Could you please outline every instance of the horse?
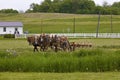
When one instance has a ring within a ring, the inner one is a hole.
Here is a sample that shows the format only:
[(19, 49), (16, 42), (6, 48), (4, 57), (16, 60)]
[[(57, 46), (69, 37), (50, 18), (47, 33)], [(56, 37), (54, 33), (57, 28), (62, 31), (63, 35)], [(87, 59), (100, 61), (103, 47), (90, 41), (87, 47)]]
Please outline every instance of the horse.
[(46, 51), (48, 48), (50, 44), (50, 39), (49, 35), (40, 35), (40, 37), (38, 39), (38, 43), (41, 49), (39, 50), (43, 51)]
[(70, 43), (67, 38), (68, 37), (61, 36), (61, 37), (56, 35), (51, 37), (49, 35), (41, 34), (43, 35), (38, 36), (40, 37), (36, 36), (27, 37), (27, 41), (29, 42), (29, 45), (33, 45), (34, 47), (34, 52), (39, 50), (38, 49), (37, 47), (41, 47), (40, 48), (41, 51), (45, 51), (48, 50), (49, 47), (54, 50), (56, 51), (54, 52), (58, 52), (58, 50), (62, 50), (64, 51), (68, 50), (66, 51), (72, 50), (71, 45), (70, 47)]
[(52, 36), (50, 40), (50, 44), (51, 48), (55, 50), (55, 52), (58, 52), (58, 47), (60, 43), (59, 37), (58, 39), (57, 35), (53, 36)]
[(72, 49), (70, 48), (70, 44), (67, 38), (62, 36), (62, 37), (55, 35), (56, 36), (52, 36), (51, 40), (50, 44), (51, 42), (51, 46), (53, 50), (54, 48), (55, 52), (58, 52), (58, 50), (63, 50), (64, 51)]
[(27, 42), (28, 40), (29, 45), (33, 45), (32, 44), (34, 41), (33, 35), (32, 37), (27, 37)]
[(38, 42), (38, 38), (34, 36), (30, 36), (32, 37), (27, 37), (27, 42), (28, 40), (29, 45), (33, 45), (34, 49), (33, 48), (34, 53), (36, 50), (38, 53), (38, 48), (37, 47), (39, 46)]
[(63, 36), (60, 38), (60, 41), (61, 47), (64, 51), (68, 50), (66, 51), (71, 51), (72, 49), (70, 45), (70, 43), (67, 37)]

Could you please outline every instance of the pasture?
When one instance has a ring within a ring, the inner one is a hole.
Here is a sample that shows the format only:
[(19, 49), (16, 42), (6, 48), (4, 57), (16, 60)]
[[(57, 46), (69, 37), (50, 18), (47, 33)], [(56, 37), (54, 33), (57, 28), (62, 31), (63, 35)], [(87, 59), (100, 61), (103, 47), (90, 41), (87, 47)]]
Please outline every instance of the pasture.
[[(75, 41), (77, 43), (92, 43), (94, 49), (95, 48), (105, 48), (106, 46), (106, 49), (119, 49), (120, 45), (120, 39), (100, 39), (90, 38), (92, 39), (87, 38), (85, 39), (82, 38), (78, 39), (69, 39), (71, 43), (72, 42)], [(32, 52), (33, 47), (31, 45), (30, 47), (26, 39), (0, 39), (0, 47), (1, 45), (0, 50), (10, 49), (21, 50), (23, 51), (24, 54), (24, 51), (23, 50), (29, 50), (27, 51)]]
[[(116, 80), (120, 79), (119, 73), (120, 69), (120, 39), (93, 39), (95, 38), (89, 39), (91, 38), (83, 39), (70, 39), (71, 42), (74, 41), (78, 43), (92, 43), (93, 47), (91, 48), (78, 48), (73, 52), (66, 52), (60, 51), (56, 53), (53, 51), (49, 49), (48, 51), (44, 52), (38, 51), (40, 52), (33, 52), (33, 46), (29, 46), (27, 40), (23, 39), (4, 39), (0, 38), (0, 80), (21, 80), (19, 79), (27, 80), (34, 80), (38, 79), (43, 80), (91, 80)], [(3, 21), (22, 21), (24, 25), (24, 31), (29, 31), (29, 33), (43, 33), (41, 32), (50, 33), (73, 33), (74, 17), (76, 18), (75, 21), (75, 32), (86, 33), (95, 33), (96, 31), (97, 22), (98, 18), (98, 15), (92, 15), (64, 14), (54, 13), (56, 14), (50, 13), (27, 13), (23, 14), (0, 14), (0, 20)], [(102, 15), (101, 17), (100, 28), (99, 32), (106, 33), (111, 33), (110, 24), (110, 15)], [(120, 15), (113, 15), (113, 32), (115, 33), (119, 33), (120, 31)]]
[(58, 73), (65, 72), (97, 72), (116, 71), (120, 71), (119, 65), (120, 65), (120, 44), (120, 40), (118, 39), (70, 39), (70, 41), (83, 42), (89, 42), (93, 43), (93, 47), (91, 48), (77, 48), (76, 51), (72, 52), (66, 52), (60, 51), (56, 53), (54, 51), (50, 50), (49, 50), (45, 52), (33, 52), (33, 47), (28, 45), (28, 42), (24, 39), (1, 39), (0, 42), (0, 46), (3, 46), (1, 47), (0, 48), (0, 71), (2, 72), (6, 71), (15, 72), (60, 72)]
[(111, 72), (97, 73), (61, 73), (63, 74), (59, 73), (14, 73), (7, 72), (3, 73), (0, 73), (0, 80), (22, 80), (20, 79), (25, 80), (119, 80), (120, 78), (120, 73), (118, 72)]
[[(75, 18), (75, 32), (78, 33), (95, 33), (96, 31), (96, 27), (98, 23), (98, 15), (86, 15), (72, 14), (68, 14), (52, 13), (26, 13), (24, 14), (0, 14), (1, 21), (19, 21), (23, 22), (24, 26), (24, 31), (28, 31), (30, 33), (43, 33), (41, 32), (48, 33), (73, 33), (74, 31), (74, 16)], [(102, 33), (111, 33), (111, 32), (110, 23), (111, 25), (110, 19), (110, 15), (101, 15), (100, 26), (99, 32)], [(120, 15), (113, 15), (113, 33), (119, 33), (120, 31), (120, 26), (119, 28), (120, 22)]]

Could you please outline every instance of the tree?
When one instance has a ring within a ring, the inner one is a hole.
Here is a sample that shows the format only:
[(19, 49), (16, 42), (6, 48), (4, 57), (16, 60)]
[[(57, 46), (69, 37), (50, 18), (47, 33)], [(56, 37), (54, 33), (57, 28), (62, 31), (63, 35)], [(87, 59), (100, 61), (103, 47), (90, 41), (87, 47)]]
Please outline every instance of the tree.
[(41, 4), (37, 4), (33, 3), (30, 5), (30, 9), (29, 9), (25, 12), (50, 12), (55, 13), (53, 12), (58, 13), (72, 13), (77, 14), (75, 13), (80, 14), (98, 14), (100, 12), (105, 15), (107, 14), (111, 14), (111, 12), (114, 14), (120, 14), (120, 2), (116, 2), (112, 5), (110, 5), (105, 1), (103, 2), (103, 6), (96, 6), (94, 1), (92, 0), (44, 0)]
[(113, 7), (115, 7), (120, 8), (120, 2), (114, 2), (112, 6)]
[(18, 13), (18, 11), (17, 10), (9, 9), (2, 9), (1, 11), (0, 9), (0, 13)]
[(77, 12), (78, 13), (82, 13), (86, 14), (93, 13), (94, 9), (95, 9), (95, 5), (94, 1), (90, 0), (77, 0), (79, 1), (78, 4), (79, 9), (78, 7)]
[(51, 8), (53, 12), (55, 12), (59, 13), (60, 11), (61, 1), (59, 0), (54, 0), (51, 5)]
[(99, 14), (99, 12), (102, 12), (103, 8), (102, 6), (96, 6), (94, 12), (95, 14)]
[(112, 14), (116, 15), (120, 15), (120, 9), (116, 7), (112, 7), (111, 12), (112, 10)]
[(40, 6), (38, 4), (32, 3), (30, 6), (29, 12), (31, 10), (33, 12), (39, 12), (40, 8)]
[(47, 0), (47, 2), (43, 2), (41, 6), (40, 4), (40, 10), (38, 11), (43, 12), (50, 12), (50, 4)]
[(110, 6), (107, 1), (104, 1), (102, 6), (105, 7), (106, 7)]
[(70, 0), (63, 0), (60, 6), (60, 12), (63, 13), (72, 13), (72, 4)]
[(114, 2), (112, 6), (112, 13), (118, 15), (119, 14), (120, 16), (120, 2)]

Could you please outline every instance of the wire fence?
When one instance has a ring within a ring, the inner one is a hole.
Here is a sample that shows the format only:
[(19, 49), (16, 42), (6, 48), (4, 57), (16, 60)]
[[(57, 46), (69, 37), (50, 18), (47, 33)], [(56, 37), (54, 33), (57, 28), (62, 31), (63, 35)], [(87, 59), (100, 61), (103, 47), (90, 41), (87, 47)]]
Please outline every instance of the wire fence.
[[(99, 33), (97, 36), (96, 33), (52, 33), (47, 35), (48, 35), (52, 36), (53, 35), (54, 36), (54, 35), (58, 35), (58, 36), (65, 36), (69, 38), (96, 38), (97, 37), (97, 38), (120, 38), (120, 33)], [(19, 35), (15, 35), (15, 38), (27, 38), (28, 36), (40, 36), (40, 34), (19, 34)], [(46, 33), (47, 34), (47, 33)]]

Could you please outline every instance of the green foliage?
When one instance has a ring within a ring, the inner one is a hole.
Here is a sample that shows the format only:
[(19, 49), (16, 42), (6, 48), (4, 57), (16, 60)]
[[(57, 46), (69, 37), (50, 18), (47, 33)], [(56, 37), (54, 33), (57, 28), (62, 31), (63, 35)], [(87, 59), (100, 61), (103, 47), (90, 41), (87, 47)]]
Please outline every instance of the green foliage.
[[(93, 8), (94, 10), (95, 5), (94, 1), (88, 0), (61, 0), (57, 1), (59, 0), (53, 1), (49, 0), (45, 0), (44, 2), (43, 0), (43, 3), (39, 5), (40, 4), (36, 4), (32, 3), (32, 7), (31, 7), (33, 10), (33, 12), (50, 12), (65, 13), (79, 13), (80, 10), (80, 13), (85, 13), (87, 10), (87, 13), (85, 14), (93, 13)], [(25, 12), (28, 12), (30, 11), (30, 9), (27, 11)]]
[(111, 6), (116, 7), (118, 7), (119, 9), (120, 5), (120, 2), (116, 2)]
[(10, 55), (6, 52), (2, 51), (0, 51), (0, 58), (4, 58), (8, 56)]
[(64, 72), (97, 72), (114, 71), (120, 71), (119, 64), (120, 66), (120, 54), (119, 50), (117, 51), (112, 51), (106, 50), (108, 51), (98, 49), (92, 50), (82, 50), (75, 52), (70, 53), (62, 52), (57, 53), (51, 52), (42, 52), (38, 54), (35, 54), (31, 53), (27, 54), (27, 53), (19, 55), (20, 56), (15, 56), (11, 57), (11, 55), (6, 57), (2, 56), (1, 57), (3, 58), (0, 58), (0, 71), (4, 71), (21, 72), (61, 72), (59, 73)]
[[(115, 71), (120, 71), (120, 45), (120, 40), (118, 39), (73, 39), (71, 40), (70, 38), (70, 41), (74, 41), (78, 43), (85, 42), (89, 42), (93, 43), (93, 48), (83, 48), (78, 49), (78, 47), (75, 52), (66, 52), (60, 51), (56, 53), (52, 50), (49, 50), (45, 52), (33, 52), (33, 46), (29, 46), (27, 40), (22, 39), (0, 39), (0, 72), (5, 72), (3, 71), (10, 72), (61, 72), (96, 72)], [(105, 45), (107, 46), (104, 46)]]
[(108, 5), (106, 1), (105, 3), (104, 1), (103, 6), (96, 6), (94, 1), (90, 0), (52, 0), (54, 1), (48, 0), (46, 0), (41, 3), (43, 4), (35, 4), (33, 3), (29, 6), (33, 6), (29, 8), (31, 9), (29, 9), (25, 12), (50, 12), (55, 13), (53, 12), (60, 13), (70, 13), (85, 14), (98, 14), (100, 12), (105, 15), (107, 14), (111, 14), (111, 13), (116, 15), (120, 14), (120, 11), (119, 6), (120, 2), (115, 2), (114, 4), (110, 5)]
[(15, 35), (13, 34), (6, 34), (5, 33), (4, 38), (15, 38)]
[(2, 9), (1, 11), (0, 9), (0, 13), (18, 13), (18, 11), (17, 10), (9, 9)]
[(87, 50), (83, 49), (79, 51), (75, 53), (74, 52), (74, 56), (80, 57), (91, 56), (98, 55), (102, 55), (103, 51), (99, 49), (91, 50)]

